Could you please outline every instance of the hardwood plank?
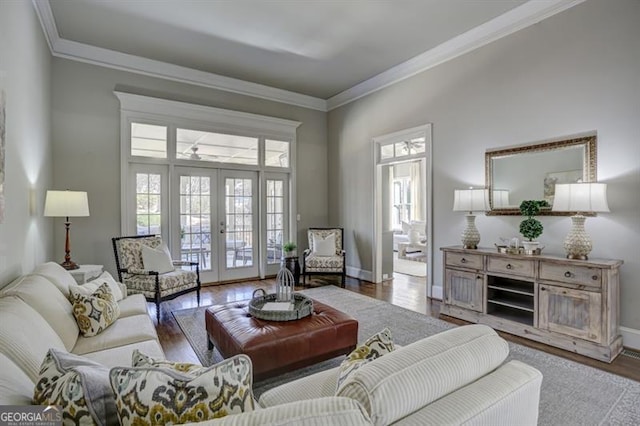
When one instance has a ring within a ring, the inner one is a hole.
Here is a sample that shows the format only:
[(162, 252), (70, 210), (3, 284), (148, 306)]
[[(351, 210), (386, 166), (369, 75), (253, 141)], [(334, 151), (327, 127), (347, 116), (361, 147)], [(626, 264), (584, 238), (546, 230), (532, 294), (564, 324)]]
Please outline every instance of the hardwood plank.
[[(426, 297), (425, 279), (396, 273), (394, 279), (378, 284), (347, 277), (346, 289), (358, 293), (394, 304), (436, 318), (440, 317), (440, 302)], [(197, 307), (195, 294), (188, 294), (161, 304), (161, 322), (156, 329), (167, 359), (198, 363), (198, 359), (172, 315), (172, 311), (189, 308)], [(640, 382), (640, 360), (628, 356), (620, 355), (610, 364), (503, 332), (497, 332), (505, 339), (519, 344), (537, 349)], [(250, 299), (254, 290), (262, 287), (268, 292), (275, 292), (275, 279), (265, 279), (203, 287), (201, 294), (201, 306)], [(339, 286), (339, 277), (314, 278), (313, 284), (335, 283)], [(461, 325), (470, 323), (443, 315), (441, 319)], [(148, 303), (150, 316), (155, 319), (155, 305)], [(295, 289), (302, 290), (302, 286)]]

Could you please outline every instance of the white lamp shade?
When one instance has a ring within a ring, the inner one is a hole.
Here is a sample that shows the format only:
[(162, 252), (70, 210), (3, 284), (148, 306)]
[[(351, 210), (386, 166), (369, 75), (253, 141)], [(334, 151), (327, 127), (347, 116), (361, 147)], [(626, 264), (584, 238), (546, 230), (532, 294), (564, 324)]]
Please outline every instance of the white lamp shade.
[(606, 183), (582, 183), (556, 184), (555, 189), (554, 202), (552, 208), (553, 211), (579, 212), (609, 212), (609, 210), (606, 193), (607, 187)]
[(48, 190), (46, 196), (44, 212), (44, 216), (49, 217), (82, 217), (89, 216), (88, 200), (87, 193), (83, 191), (62, 191)]
[(486, 211), (490, 210), (489, 197), (489, 193), (487, 189), (468, 189), (464, 190), (454, 190), (454, 202), (453, 211), (466, 211), (470, 212), (477, 211)]
[(492, 208), (501, 208), (509, 206), (509, 190), (493, 190), (492, 195)]

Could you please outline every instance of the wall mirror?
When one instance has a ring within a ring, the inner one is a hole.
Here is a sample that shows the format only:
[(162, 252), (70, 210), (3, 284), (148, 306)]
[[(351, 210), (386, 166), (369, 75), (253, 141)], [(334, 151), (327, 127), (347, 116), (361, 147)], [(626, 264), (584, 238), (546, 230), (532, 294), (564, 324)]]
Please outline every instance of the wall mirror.
[[(596, 161), (596, 135), (588, 135), (575, 138), (495, 150), (487, 150), (485, 156), (485, 168), (486, 184), (490, 194), (491, 211), (487, 212), (488, 215), (519, 215), (519, 205), (524, 200), (546, 200), (552, 205), (556, 183), (595, 182), (597, 178)], [(540, 213), (546, 215), (566, 215), (566, 213), (554, 212), (549, 208)]]

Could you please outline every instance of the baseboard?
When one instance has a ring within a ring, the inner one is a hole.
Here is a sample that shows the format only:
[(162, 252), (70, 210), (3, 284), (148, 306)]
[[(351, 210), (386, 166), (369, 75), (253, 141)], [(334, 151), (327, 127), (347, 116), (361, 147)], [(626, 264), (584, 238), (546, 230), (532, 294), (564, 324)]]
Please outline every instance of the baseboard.
[(640, 352), (640, 330), (620, 326), (620, 332), (623, 337), (623, 346), (630, 349), (639, 350)]
[(373, 275), (371, 271), (364, 270), (354, 267), (347, 266), (346, 269), (346, 274), (349, 276), (371, 282), (373, 282)]

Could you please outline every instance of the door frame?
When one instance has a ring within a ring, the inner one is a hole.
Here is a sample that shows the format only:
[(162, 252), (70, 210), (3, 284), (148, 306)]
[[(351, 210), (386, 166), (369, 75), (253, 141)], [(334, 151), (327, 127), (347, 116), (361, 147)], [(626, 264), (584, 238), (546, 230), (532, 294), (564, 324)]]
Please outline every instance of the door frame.
[[(427, 251), (426, 274), (427, 297), (432, 297), (433, 279), (433, 209), (432, 205), (433, 195), (432, 170), (432, 123), (423, 125), (375, 137), (372, 140), (374, 170), (373, 189), (374, 198), (373, 203), (374, 218), (373, 231), (373, 269), (372, 279), (374, 283), (381, 283), (383, 279), (382, 273), (383, 243), (382, 239), (383, 225), (382, 184), (382, 167), (418, 160), (423, 160), (425, 165), (425, 192), (424, 197), (425, 203), (423, 207), (426, 214)], [(400, 142), (409, 138), (421, 136), (425, 136), (425, 152), (408, 156), (397, 157), (387, 160), (381, 160), (380, 147), (395, 142)]]

